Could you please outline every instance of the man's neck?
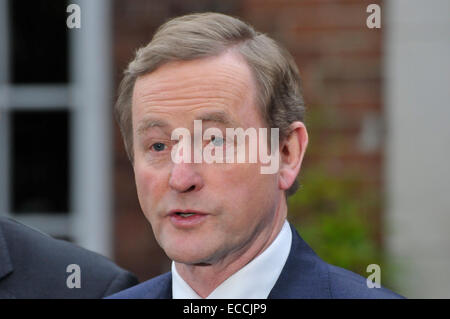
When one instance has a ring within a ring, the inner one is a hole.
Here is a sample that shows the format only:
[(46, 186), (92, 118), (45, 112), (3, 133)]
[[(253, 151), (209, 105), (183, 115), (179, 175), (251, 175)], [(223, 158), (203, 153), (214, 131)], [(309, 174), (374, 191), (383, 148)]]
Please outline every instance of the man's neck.
[(227, 279), (250, 262), (264, 251), (273, 242), (280, 232), (287, 215), (287, 206), (285, 200), (281, 200), (274, 217), (272, 226), (266, 232), (262, 232), (248, 245), (242, 248), (238, 251), (213, 264), (205, 265), (190, 265), (179, 263), (175, 263), (176, 270), (183, 279), (200, 297), (205, 298), (216, 288)]

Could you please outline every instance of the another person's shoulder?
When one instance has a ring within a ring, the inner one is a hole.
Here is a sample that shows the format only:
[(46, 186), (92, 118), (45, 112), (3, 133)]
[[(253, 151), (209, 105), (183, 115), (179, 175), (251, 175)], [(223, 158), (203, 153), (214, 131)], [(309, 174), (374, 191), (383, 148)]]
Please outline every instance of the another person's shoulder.
[(367, 279), (353, 272), (333, 265), (327, 264), (328, 269), (330, 293), (332, 298), (341, 299), (355, 298), (356, 299), (392, 299), (405, 298), (383, 287), (377, 288), (369, 288), (367, 284)]
[[(30, 227), (8, 218), (0, 218), (0, 235), (3, 239), (4, 251), (8, 255), (13, 270), (9, 276), (0, 281), (1, 287), (8, 290), (18, 298), (101, 298), (134, 285), (138, 283), (136, 277), (129, 272), (121, 268), (106, 257), (63, 240), (59, 240)], [(73, 264), (79, 266), (81, 288), (67, 288), (67, 279), (70, 274), (66, 267)], [(0, 263), (7, 262), (3, 259)]]

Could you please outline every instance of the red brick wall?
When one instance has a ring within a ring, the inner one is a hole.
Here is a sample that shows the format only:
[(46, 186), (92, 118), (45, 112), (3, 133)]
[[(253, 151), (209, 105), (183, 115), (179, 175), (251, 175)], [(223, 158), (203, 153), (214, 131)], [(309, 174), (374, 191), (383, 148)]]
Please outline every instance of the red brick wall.
[[(114, 5), (114, 62), (116, 87), (120, 79), (121, 73), (137, 48), (148, 43), (157, 27), (168, 18), (192, 12), (213, 11), (235, 15), (252, 24), (257, 30), (267, 33), (287, 47), (296, 59), (303, 81), (304, 94), (308, 109), (323, 108), (334, 110), (327, 125), (321, 130), (310, 137), (310, 144), (322, 145), (320, 150), (307, 153), (304, 168), (314, 161), (323, 161), (329, 168), (338, 172), (345, 167), (352, 167), (365, 176), (367, 181), (380, 187), (382, 174), (382, 151), (380, 146), (369, 151), (361, 149), (358, 142), (366, 115), (381, 116), (382, 108), (382, 67), (382, 29), (367, 29), (366, 24), (366, 6), (380, 1), (338, 0), (285, 0), (197, 1), (115, 0)], [(115, 127), (115, 246), (115, 259), (120, 265), (133, 271), (143, 280), (159, 274), (169, 269), (170, 262), (155, 241), (150, 226), (143, 216), (137, 198), (132, 169), (125, 154), (121, 137), (116, 124)], [(335, 136), (339, 136), (337, 147)]]

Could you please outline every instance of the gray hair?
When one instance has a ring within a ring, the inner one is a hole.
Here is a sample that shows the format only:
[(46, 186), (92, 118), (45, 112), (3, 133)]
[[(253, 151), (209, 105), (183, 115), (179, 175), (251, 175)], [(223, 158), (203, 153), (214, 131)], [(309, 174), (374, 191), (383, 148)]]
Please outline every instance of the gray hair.
[[(217, 13), (203, 13), (191, 14), (171, 19), (159, 27), (150, 43), (137, 51), (134, 59), (129, 63), (119, 87), (119, 93), (115, 108), (115, 113), (124, 141), (126, 151), (130, 161), (134, 164), (133, 143), (132, 110), (132, 98), (134, 85), (138, 77), (152, 72), (162, 65), (172, 61), (185, 61), (208, 57), (217, 56), (230, 49), (234, 50), (242, 56), (248, 65), (255, 80), (257, 88), (256, 98), (263, 118), (268, 126), (274, 128), (279, 128), (280, 142), (290, 134), (289, 127), (292, 122), (304, 120), (304, 103), (301, 91), (299, 73), (293, 58), (288, 51), (264, 34), (255, 31), (253, 27), (237, 18)], [(297, 179), (294, 184), (286, 191), (287, 196), (296, 192), (298, 185)]]

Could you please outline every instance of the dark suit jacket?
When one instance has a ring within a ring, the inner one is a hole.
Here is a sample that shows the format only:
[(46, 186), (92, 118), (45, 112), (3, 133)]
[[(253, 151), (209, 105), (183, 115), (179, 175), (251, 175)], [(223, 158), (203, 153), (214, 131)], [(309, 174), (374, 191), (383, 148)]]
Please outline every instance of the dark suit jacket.
[[(10, 219), (0, 217), (0, 298), (101, 298), (137, 284), (138, 282), (135, 276), (119, 267), (105, 257), (62, 240), (58, 240)], [(81, 272), (80, 280), (81, 288), (68, 288), (66, 282), (71, 273), (66, 272), (67, 266), (71, 264), (79, 265)]]
[[(326, 263), (317, 256), (314, 252), (303, 240), (291, 224), (292, 244), (289, 256), (283, 269), (275, 285), (268, 296), (269, 299), (310, 298), (402, 298), (402, 296), (396, 294), (384, 288), (367, 288), (366, 279), (352, 272)], [(169, 272), (113, 295), (108, 298), (126, 299), (124, 298), (154, 298), (161, 299), (172, 298), (172, 279), (171, 272)]]

